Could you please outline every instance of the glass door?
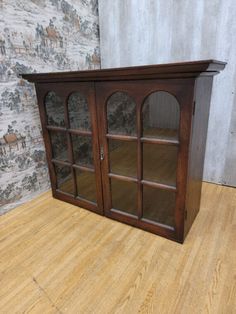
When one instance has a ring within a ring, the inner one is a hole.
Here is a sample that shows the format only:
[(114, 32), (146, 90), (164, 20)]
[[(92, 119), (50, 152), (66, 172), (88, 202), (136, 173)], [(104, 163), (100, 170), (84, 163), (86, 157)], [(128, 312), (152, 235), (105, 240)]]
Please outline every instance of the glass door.
[(106, 107), (106, 125), (107, 123), (105, 138), (106, 161), (107, 161), (109, 183), (110, 189), (111, 204), (110, 206), (115, 213), (121, 213), (124, 215), (132, 217), (138, 217), (137, 192), (138, 187), (137, 184), (137, 130), (137, 108), (135, 100), (126, 92), (115, 91), (108, 99)]
[(142, 217), (143, 221), (150, 221), (171, 228), (175, 228), (175, 211), (177, 184), (177, 167), (179, 144), (179, 133), (180, 107), (176, 98), (168, 92), (162, 91), (156, 91), (147, 96), (142, 105), (141, 116), (141, 140), (142, 162), (142, 198), (143, 202), (142, 213)]
[(106, 82), (106, 84), (96, 84), (97, 104), (100, 111), (100, 123), (101, 127), (100, 138), (100, 144), (103, 157), (102, 166), (104, 201), (105, 215), (153, 232), (157, 232), (173, 239), (181, 224), (178, 213), (182, 210), (183, 204), (181, 196), (182, 186), (177, 179), (184, 166), (181, 162), (181, 152), (185, 153), (184, 149), (180, 150), (181, 142), (180, 137), (184, 138), (184, 134), (181, 130), (181, 92), (182, 86), (177, 86), (170, 81), (169, 87), (166, 82), (153, 81)]
[(46, 147), (52, 185), (53, 194), (60, 199), (68, 201), (80, 206), (85, 207), (97, 212), (103, 213), (102, 195), (100, 165), (100, 157), (98, 151), (98, 141), (97, 122), (94, 91), (94, 86), (90, 83), (58, 83), (56, 84), (47, 84), (39, 89), (40, 99), (40, 110)]

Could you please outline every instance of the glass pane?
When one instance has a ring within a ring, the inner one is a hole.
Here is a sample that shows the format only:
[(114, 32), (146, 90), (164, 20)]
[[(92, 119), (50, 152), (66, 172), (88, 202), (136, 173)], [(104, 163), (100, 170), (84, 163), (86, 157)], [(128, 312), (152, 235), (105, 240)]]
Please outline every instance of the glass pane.
[(67, 193), (74, 194), (74, 188), (72, 176), (70, 167), (64, 166), (54, 165), (57, 179), (57, 188), (62, 191)]
[(133, 99), (127, 94), (123, 92), (116, 92), (108, 99), (107, 104), (107, 115), (108, 129), (108, 133), (113, 134), (136, 135), (136, 105)]
[(164, 184), (175, 186), (176, 184), (176, 178), (177, 160), (178, 148), (175, 146), (167, 145), (163, 145), (144, 143), (143, 146), (143, 176), (144, 180), (148, 180), (153, 181)]
[(137, 216), (137, 185), (136, 183), (123, 181), (112, 178), (110, 180), (111, 185), (112, 207), (112, 208), (132, 214)]
[(160, 223), (174, 227), (174, 222), (175, 202), (175, 193), (171, 191), (163, 190), (150, 187), (146, 186), (143, 186), (143, 218), (144, 218)]
[(68, 151), (67, 140), (67, 136), (66, 132), (50, 132), (51, 143), (52, 149), (53, 158), (56, 159), (64, 161), (68, 161)]
[(92, 145), (92, 141), (91, 137), (84, 136), (80, 136), (72, 134), (72, 142), (73, 148), (74, 162), (77, 164), (82, 166), (93, 167), (93, 156)]
[(56, 95), (56, 93), (51, 91), (51, 92), (48, 93), (45, 98), (45, 105), (47, 117), (47, 121), (48, 125), (63, 127), (65, 126), (64, 113), (64, 106), (62, 101), (60, 97)]
[(124, 141), (114, 140), (109, 139), (109, 150), (110, 168), (110, 172), (117, 174), (126, 176), (137, 177), (137, 143), (135, 142)]
[(94, 172), (87, 171), (83, 171), (78, 169), (75, 170), (76, 175), (77, 189), (77, 195), (82, 198), (89, 201), (94, 202), (96, 202), (96, 189), (95, 176)]
[(178, 139), (178, 132), (180, 116), (180, 111), (179, 104), (175, 97), (169, 93), (161, 91), (160, 92), (156, 92), (149, 95), (144, 102), (142, 116), (143, 114), (143, 137), (153, 137), (163, 139)]
[(78, 92), (71, 94), (68, 100), (68, 108), (69, 116), (70, 128), (84, 130), (91, 130), (91, 124), (89, 111), (88, 104), (86, 99), (83, 95)]

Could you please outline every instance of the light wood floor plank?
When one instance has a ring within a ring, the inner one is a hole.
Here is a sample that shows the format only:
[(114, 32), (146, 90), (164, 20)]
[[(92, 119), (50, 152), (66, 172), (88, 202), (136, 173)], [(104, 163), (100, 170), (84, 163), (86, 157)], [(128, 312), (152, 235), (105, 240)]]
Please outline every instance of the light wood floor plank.
[(183, 245), (165, 239), (132, 227), (113, 221), (72, 205), (53, 199), (50, 192), (46, 192), (32, 201), (19, 207), (0, 217), (0, 314), (19, 313), (99, 313), (103, 314), (118, 313), (126, 314), (141, 313), (197, 313), (217, 313), (236, 314), (236, 189), (204, 183), (201, 209), (194, 224)]

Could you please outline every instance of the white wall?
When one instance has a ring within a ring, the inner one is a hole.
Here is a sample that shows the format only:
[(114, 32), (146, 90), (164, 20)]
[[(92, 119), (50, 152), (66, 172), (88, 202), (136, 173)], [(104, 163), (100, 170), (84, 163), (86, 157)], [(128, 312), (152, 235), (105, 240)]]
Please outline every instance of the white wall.
[(235, 102), (236, 88), (236, 4), (235, 0), (131, 0), (99, 0), (100, 47), (101, 51), (101, 64), (102, 68), (183, 61), (206, 59), (216, 59), (229, 62), (224, 71), (214, 78), (214, 83), (212, 97), (205, 163), (204, 179), (208, 181), (227, 184), (236, 186), (236, 106)]

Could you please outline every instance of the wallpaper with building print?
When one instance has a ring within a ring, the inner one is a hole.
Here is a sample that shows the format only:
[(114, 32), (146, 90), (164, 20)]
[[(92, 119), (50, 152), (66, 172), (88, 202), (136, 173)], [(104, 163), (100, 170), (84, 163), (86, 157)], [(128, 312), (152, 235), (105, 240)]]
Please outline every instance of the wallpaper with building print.
[(34, 197), (50, 187), (43, 142), (34, 86), (19, 78), (19, 73), (61, 71), (100, 68), (97, 0), (0, 0), (0, 215), (21, 203)]

